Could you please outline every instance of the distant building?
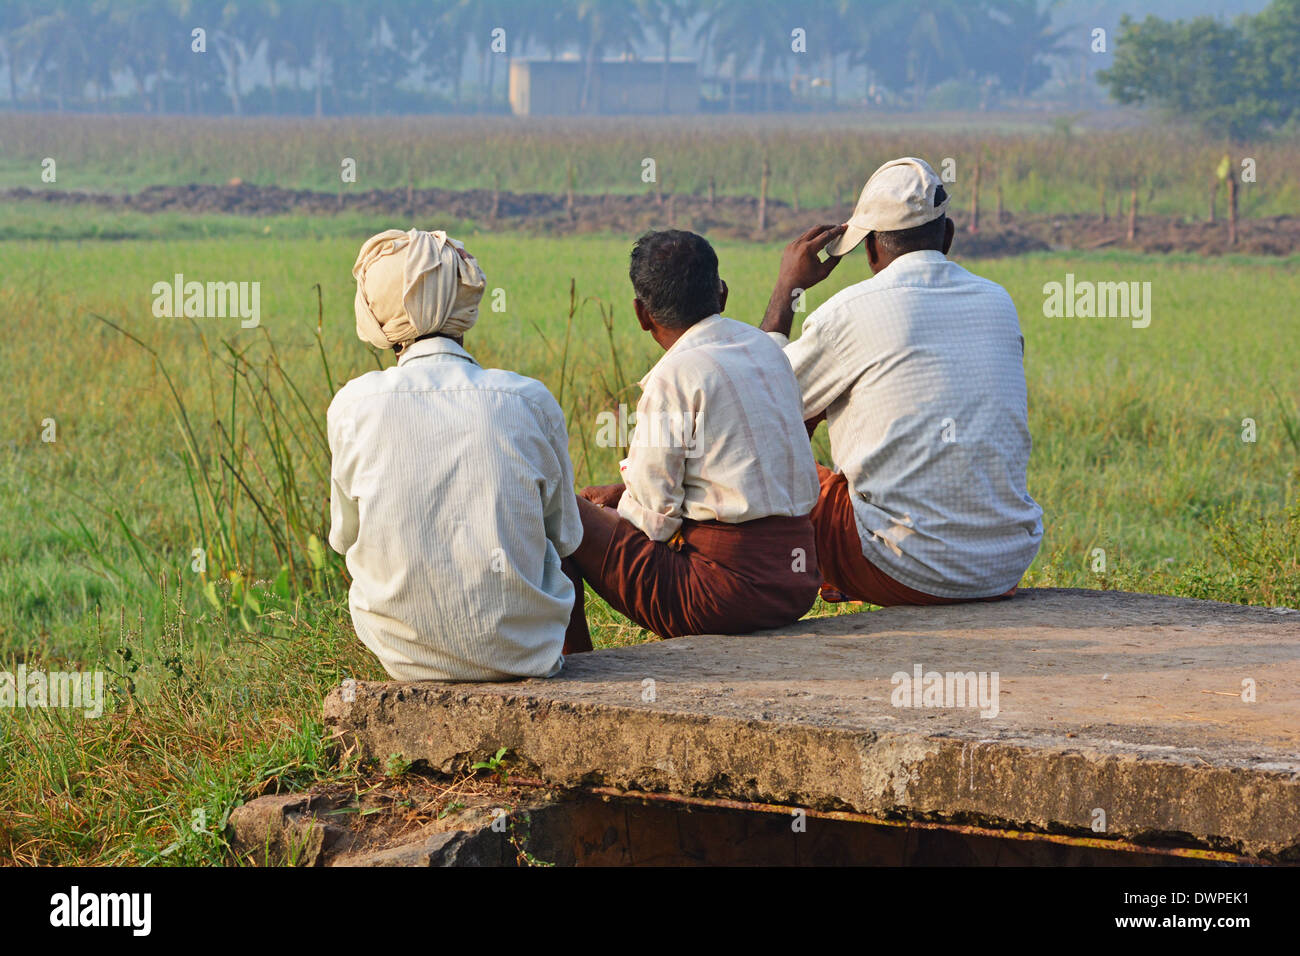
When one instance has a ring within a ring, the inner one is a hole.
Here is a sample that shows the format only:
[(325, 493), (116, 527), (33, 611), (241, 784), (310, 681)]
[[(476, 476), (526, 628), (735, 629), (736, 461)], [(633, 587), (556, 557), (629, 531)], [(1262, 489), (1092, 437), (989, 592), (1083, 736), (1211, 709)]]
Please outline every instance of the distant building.
[(734, 79), (728, 76), (704, 77), (701, 84), (702, 91), (701, 110), (705, 112), (736, 112), (743, 113), (766, 112), (783, 112), (795, 109), (797, 104), (790, 80), (760, 80), (753, 78)]
[(696, 62), (670, 60), (666, 67), (662, 61), (598, 61), (591, 64), (577, 59), (516, 59), (510, 62), (509, 98), (512, 111), (516, 116), (573, 115), (584, 113), (617, 114), (696, 113), (699, 109), (700, 91)]

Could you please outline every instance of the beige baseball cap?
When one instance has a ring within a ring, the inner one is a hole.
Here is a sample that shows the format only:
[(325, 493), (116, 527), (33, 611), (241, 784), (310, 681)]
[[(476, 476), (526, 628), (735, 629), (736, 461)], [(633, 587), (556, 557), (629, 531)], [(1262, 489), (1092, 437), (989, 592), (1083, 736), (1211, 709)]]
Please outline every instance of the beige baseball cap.
[(929, 164), (916, 157), (904, 157), (883, 164), (872, 175), (864, 186), (844, 233), (825, 248), (829, 256), (840, 257), (851, 251), (871, 232), (902, 230), (925, 224), (945, 214), (949, 203), (947, 195), (937, 206), (934, 201), (937, 187), (941, 186), (941, 180)]

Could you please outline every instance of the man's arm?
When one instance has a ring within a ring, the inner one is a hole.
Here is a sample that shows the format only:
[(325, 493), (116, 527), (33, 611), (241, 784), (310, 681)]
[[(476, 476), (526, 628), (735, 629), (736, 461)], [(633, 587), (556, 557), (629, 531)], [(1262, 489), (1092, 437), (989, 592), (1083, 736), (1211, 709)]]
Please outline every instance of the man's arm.
[(632, 434), (628, 456), (621, 465), (625, 490), (617, 502), (618, 513), (656, 541), (668, 541), (680, 529), (685, 491), (686, 449), (682, 430), (662, 426), (664, 422), (683, 422), (694, 413), (675, 391), (665, 387), (665, 383), (652, 379), (647, 385), (637, 410), (637, 423)]
[(327, 421), (327, 436), (331, 451), (331, 467), (330, 502), (331, 525), (328, 537), (330, 548), (343, 555), (356, 542), (359, 532), (359, 511), (357, 503), (350, 493), (345, 458), (346, 453), (344, 435), (351, 437), (351, 428), (330, 415)]
[(762, 331), (789, 337), (794, 317), (794, 300), (799, 290), (807, 290), (829, 276), (841, 259), (837, 257), (819, 258), (820, 250), (844, 232), (844, 225), (819, 225), (813, 227), (790, 243), (783, 252), (777, 282), (769, 302), (761, 327)]
[(556, 401), (547, 393), (552, 405), (552, 420), (546, 423), (548, 443), (554, 458), (548, 465), (558, 472), (549, 498), (543, 504), (543, 518), (546, 535), (562, 558), (568, 557), (580, 546), (583, 536), (583, 528), (574, 491), (574, 473), (568, 446), (568, 432), (563, 412)]

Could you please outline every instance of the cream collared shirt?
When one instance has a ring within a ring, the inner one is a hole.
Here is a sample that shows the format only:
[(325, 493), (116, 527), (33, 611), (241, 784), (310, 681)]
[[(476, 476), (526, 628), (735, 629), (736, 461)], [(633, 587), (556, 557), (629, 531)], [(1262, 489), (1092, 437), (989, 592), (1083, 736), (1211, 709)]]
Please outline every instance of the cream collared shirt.
[[(1018, 582), (1037, 553), (1043, 532), (1042, 510), (1027, 491), (1027, 468), (1031, 449), (1021, 334), (1015, 305), (1003, 287), (974, 275), (936, 250), (904, 254), (878, 275), (838, 292), (805, 319), (800, 337), (785, 348), (802, 390), (804, 418), (826, 412), (832, 456), (848, 482), (864, 555), (893, 578), (921, 592), (941, 597), (974, 598), (1001, 594)], [(771, 333), (779, 344), (788, 342), (783, 335)]]
[(801, 415), (802, 402), (795, 377), (780, 348), (754, 326), (715, 314), (688, 328), (641, 381), (642, 393), (627, 458), (620, 465), (626, 489), (619, 502), (618, 513), (656, 541), (667, 541), (678, 531), (684, 518), (739, 523), (770, 516), (801, 516), (811, 513), (820, 490), (815, 463)]
[(481, 368), (455, 341), (441, 337), (414, 342), (402, 354), (396, 367), (364, 374), (339, 389), (328, 410), (328, 434), (332, 457), (330, 545), (344, 556), (351, 576), (350, 607), (357, 634), (395, 679), (490, 680), (553, 675), (562, 667), (561, 649), (574, 598), (572, 583), (561, 571), (560, 559), (576, 549), (582, 538), (564, 416), (554, 397), (541, 383), (507, 371)]

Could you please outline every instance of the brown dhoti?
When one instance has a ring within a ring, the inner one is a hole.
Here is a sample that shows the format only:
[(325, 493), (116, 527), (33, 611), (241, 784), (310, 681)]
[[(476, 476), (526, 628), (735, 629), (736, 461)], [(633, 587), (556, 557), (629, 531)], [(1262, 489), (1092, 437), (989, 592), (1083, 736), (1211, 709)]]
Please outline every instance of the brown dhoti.
[(852, 504), (851, 494), (845, 476), (818, 465), (821, 488), (818, 501), (812, 513), (820, 566), (827, 588), (839, 592), (843, 597), (824, 592), (823, 596), (829, 600), (863, 601), (882, 606), (909, 605), (938, 605), (963, 603), (969, 600), (1000, 600), (1014, 595), (1016, 586), (1004, 594), (988, 598), (967, 599), (938, 597), (918, 591), (894, 579), (876, 566), (864, 555)]
[[(612, 527), (604, 550), (584, 546), (567, 561), (615, 611), (662, 637), (709, 633), (738, 634), (790, 624), (807, 612), (815, 601), (821, 581), (815, 547), (813, 526), (809, 517), (768, 517), (738, 524), (686, 521), (671, 542), (655, 542), (621, 516), (614, 525), (610, 509), (600, 509), (599, 524)], [(582, 649), (572, 641), (565, 643), (569, 652)]]

